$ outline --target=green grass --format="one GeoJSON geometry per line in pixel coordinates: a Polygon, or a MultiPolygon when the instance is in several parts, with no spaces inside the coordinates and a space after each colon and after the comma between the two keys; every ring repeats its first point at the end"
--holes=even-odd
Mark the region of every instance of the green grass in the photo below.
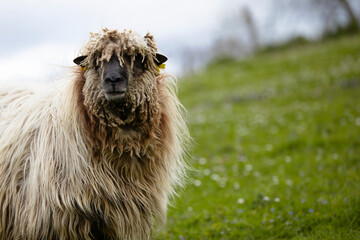
{"type": "Polygon", "coordinates": [[[194,141],[189,162],[193,168],[186,186],[172,202],[168,215],[167,225],[164,232],[155,234],[156,239],[360,239],[360,34],[318,43],[314,43],[260,54],[241,62],[226,60],[213,63],[201,73],[179,80],[179,96],[188,111],[188,124],[194,141]]]}

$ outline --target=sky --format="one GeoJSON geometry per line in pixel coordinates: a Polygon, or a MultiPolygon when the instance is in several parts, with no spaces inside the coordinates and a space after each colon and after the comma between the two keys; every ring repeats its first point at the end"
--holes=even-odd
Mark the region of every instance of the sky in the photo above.
{"type": "MultiPolygon", "coordinates": [[[[226,19],[235,19],[239,14],[241,6],[249,6],[257,22],[264,23],[271,9],[270,0],[175,0],[171,1],[167,0],[100,0],[1,0],[0,7],[0,83],[11,83],[35,81],[39,82],[53,80],[64,77],[70,71],[66,67],[75,65],[71,62],[78,54],[89,38],[89,32],[97,32],[104,27],[112,29],[132,29],[142,35],[149,32],[154,35],[160,52],[168,57],[167,72],[181,75],[180,58],[182,49],[191,48],[207,49],[220,35],[225,33],[226,19]]],[[[278,32],[290,30],[289,26],[284,26],[278,32]]],[[[304,31],[310,31],[305,25],[304,31]]]]}
{"type": "Polygon", "coordinates": [[[73,66],[72,62],[89,38],[89,32],[97,32],[104,27],[112,29],[132,29],[144,36],[148,31],[154,35],[160,52],[169,57],[167,64],[167,71],[178,73],[180,69],[178,55],[179,49],[190,46],[194,48],[208,46],[216,36],[218,30],[224,17],[233,14],[237,14],[239,5],[251,3],[251,0],[183,0],[179,1],[157,0],[133,0],[129,1],[91,0],[1,0],[0,15],[0,68],[1,72],[0,82],[35,81],[47,81],[65,76],[68,71],[67,66],[73,66]]]}
{"type": "MultiPolygon", "coordinates": [[[[210,0],[188,0],[174,1],[160,0],[156,1],[136,0],[129,1],[89,0],[85,1],[75,0],[63,0],[59,1],[47,0],[1,0],[0,17],[0,27],[1,31],[0,42],[0,82],[17,81],[43,81],[64,75],[68,70],[62,66],[73,66],[72,61],[89,38],[89,32],[97,32],[104,27],[120,29],[132,29],[143,36],[148,32],[152,33],[157,41],[160,52],[173,52],[177,45],[195,44],[202,44],[206,39],[226,7],[222,5],[222,1],[210,0]]],[[[169,58],[168,67],[176,70],[176,62],[169,58]]]]}

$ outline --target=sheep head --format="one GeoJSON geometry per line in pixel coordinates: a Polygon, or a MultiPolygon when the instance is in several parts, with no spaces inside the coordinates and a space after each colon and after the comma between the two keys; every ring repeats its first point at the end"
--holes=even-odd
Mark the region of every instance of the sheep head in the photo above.
{"type": "Polygon", "coordinates": [[[167,58],[157,52],[157,48],[153,37],[148,33],[144,38],[130,30],[125,30],[121,33],[116,30],[109,30],[105,28],[101,33],[91,33],[90,39],[81,53],[81,56],[74,59],[75,63],[81,66],[84,72],[85,84],[83,89],[85,101],[85,105],[97,115],[103,115],[101,112],[105,109],[106,115],[116,115],[121,117],[123,121],[129,117],[129,111],[133,112],[147,101],[148,105],[154,97],[153,91],[156,91],[156,78],[159,74],[158,66],[165,62],[167,58]],[[124,113],[127,108],[128,113],[124,113]]]}

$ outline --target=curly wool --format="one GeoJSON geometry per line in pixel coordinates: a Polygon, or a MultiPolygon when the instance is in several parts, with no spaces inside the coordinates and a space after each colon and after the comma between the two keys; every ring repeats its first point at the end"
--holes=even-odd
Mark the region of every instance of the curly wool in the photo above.
{"type": "Polygon", "coordinates": [[[158,107],[156,103],[158,95],[157,91],[155,78],[159,75],[154,60],[157,50],[156,45],[152,36],[148,34],[143,38],[136,33],[129,30],[125,30],[121,33],[116,30],[109,30],[105,28],[102,33],[92,33],[89,41],[81,53],[87,57],[83,63],[84,67],[88,68],[85,74],[86,82],[84,88],[85,104],[91,112],[91,114],[95,116],[101,120],[104,125],[108,121],[114,126],[120,126],[133,122],[135,118],[143,121],[157,115],[158,107]],[[114,52],[122,65],[125,63],[124,56],[130,56],[132,66],[136,55],[141,55],[145,66],[148,70],[140,78],[133,81],[129,81],[129,91],[127,95],[126,104],[122,110],[127,109],[127,119],[121,119],[119,112],[114,111],[114,106],[106,100],[100,84],[98,84],[99,75],[94,66],[103,67],[104,63],[109,61],[114,52]]]}
{"type": "Polygon", "coordinates": [[[148,34],[143,40],[136,34],[129,31],[119,32],[105,29],[102,33],[93,34],[82,52],[89,56],[84,63],[87,69],[85,72],[78,68],[74,71],[74,77],[68,81],[62,81],[45,91],[34,91],[18,89],[0,89],[0,239],[150,239],[154,223],[160,226],[165,222],[168,199],[173,193],[176,186],[181,185],[185,167],[183,159],[189,134],[184,120],[184,111],[176,96],[176,87],[174,79],[158,72],[154,63],[154,58],[157,49],[153,38],[148,34]],[[102,91],[99,76],[95,69],[94,61],[102,67],[102,62],[109,59],[112,50],[120,59],[127,55],[134,56],[141,53],[148,69],[136,78],[129,80],[129,87],[124,107],[120,109],[106,101],[102,91]]]}

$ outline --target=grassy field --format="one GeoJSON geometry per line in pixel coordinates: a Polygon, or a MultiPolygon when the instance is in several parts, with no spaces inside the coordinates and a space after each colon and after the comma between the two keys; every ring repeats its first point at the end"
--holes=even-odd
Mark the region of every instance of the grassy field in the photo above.
{"type": "Polygon", "coordinates": [[[239,62],[224,60],[212,64],[201,73],[179,80],[179,95],[188,112],[188,123],[194,142],[189,161],[194,170],[190,174],[186,188],[172,201],[173,205],[169,209],[167,226],[164,232],[154,235],[156,239],[360,239],[360,35],[358,35],[259,54],[250,59],[239,62]]]}

